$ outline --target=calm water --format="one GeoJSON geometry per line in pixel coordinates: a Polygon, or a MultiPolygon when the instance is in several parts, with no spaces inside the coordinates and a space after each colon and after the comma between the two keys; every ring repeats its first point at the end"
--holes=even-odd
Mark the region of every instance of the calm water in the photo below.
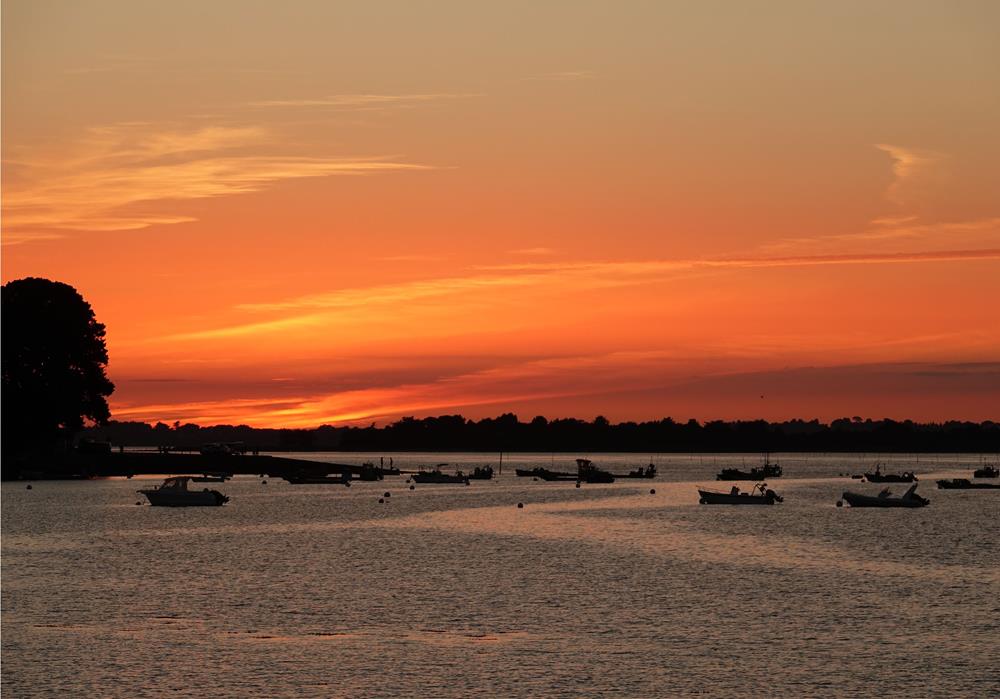
{"type": "MultiPolygon", "coordinates": [[[[718,467],[759,464],[759,457],[677,456],[658,458],[658,479],[581,487],[514,478],[513,466],[553,465],[552,456],[511,456],[498,482],[408,487],[399,476],[346,488],[243,477],[215,486],[233,498],[224,508],[137,508],[139,479],[72,482],[3,483],[2,495],[2,676],[4,697],[243,697],[694,696],[897,696],[986,697],[1000,693],[1000,491],[938,491],[931,477],[968,475],[980,458],[949,455],[891,458],[889,470],[915,469],[931,506],[917,510],[838,509],[833,505],[846,487],[874,493],[880,488],[839,476],[874,464],[865,456],[777,455],[787,475],[770,483],[786,500],[775,507],[737,508],[698,506],[694,484],[711,485],[718,467]]],[[[465,466],[495,461],[495,455],[392,455],[401,468],[444,461],[465,466]]],[[[599,456],[598,463],[618,471],[649,461],[625,455],[599,456]]],[[[367,456],[332,454],[311,458],[360,462],[367,456]]],[[[554,467],[570,470],[571,458],[558,455],[554,467]]]]}

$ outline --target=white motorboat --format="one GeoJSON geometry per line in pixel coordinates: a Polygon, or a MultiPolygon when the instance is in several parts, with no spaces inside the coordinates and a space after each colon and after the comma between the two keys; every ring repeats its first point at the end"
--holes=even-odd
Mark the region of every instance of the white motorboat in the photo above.
{"type": "Polygon", "coordinates": [[[216,490],[188,490],[188,483],[192,480],[192,476],[179,476],[165,479],[161,485],[154,488],[142,489],[136,491],[146,496],[152,506],[182,507],[191,506],[220,506],[228,501],[229,497],[216,490]]]}

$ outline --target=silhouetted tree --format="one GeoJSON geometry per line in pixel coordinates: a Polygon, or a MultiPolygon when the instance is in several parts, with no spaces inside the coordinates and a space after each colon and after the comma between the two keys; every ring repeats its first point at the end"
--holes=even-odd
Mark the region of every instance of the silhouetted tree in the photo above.
{"type": "Polygon", "coordinates": [[[105,326],[96,321],[92,308],[72,286],[40,278],[27,278],[9,282],[2,287],[2,351],[3,449],[6,455],[50,451],[61,442],[65,443],[88,421],[99,424],[106,423],[110,416],[107,398],[115,388],[106,375],[108,356],[105,341],[105,326]]]}
{"type": "Polygon", "coordinates": [[[511,415],[472,421],[457,415],[421,418],[409,417],[383,427],[324,426],[313,430],[289,430],[223,425],[201,427],[189,424],[172,431],[167,424],[123,423],[111,421],[108,426],[86,430],[91,437],[137,446],[169,445],[191,449],[208,442],[242,441],[264,451],[296,450],[401,451],[558,451],[581,453],[612,451],[655,453],[704,451],[739,452],[783,451],[830,452],[954,452],[994,454],[1000,452],[1000,423],[985,421],[981,423],[950,421],[942,424],[866,420],[857,425],[851,419],[837,420],[831,425],[798,419],[772,423],[763,420],[727,422],[711,421],[702,426],[695,421],[679,423],[669,419],[639,423],[625,422],[595,430],[594,424],[575,419],[558,419],[550,422],[540,416],[524,424],[511,415]]]}

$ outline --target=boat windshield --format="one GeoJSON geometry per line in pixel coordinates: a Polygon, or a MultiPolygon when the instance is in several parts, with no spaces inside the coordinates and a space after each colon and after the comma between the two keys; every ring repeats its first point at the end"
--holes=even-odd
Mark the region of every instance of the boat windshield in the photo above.
{"type": "Polygon", "coordinates": [[[174,477],[165,479],[163,483],[160,487],[160,489],[171,489],[186,490],[188,481],[190,480],[190,477],[174,477]]]}

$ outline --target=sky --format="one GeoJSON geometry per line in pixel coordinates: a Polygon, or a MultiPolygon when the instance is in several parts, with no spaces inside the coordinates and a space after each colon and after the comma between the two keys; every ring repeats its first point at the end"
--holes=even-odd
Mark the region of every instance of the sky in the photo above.
{"type": "Polygon", "coordinates": [[[882,417],[931,421],[1000,419],[1000,3],[989,1],[558,2],[174,0],[2,1],[2,278],[45,277],[74,285],[106,326],[114,419],[287,427],[388,422],[405,415],[538,415],[619,420],[882,417]]]}

